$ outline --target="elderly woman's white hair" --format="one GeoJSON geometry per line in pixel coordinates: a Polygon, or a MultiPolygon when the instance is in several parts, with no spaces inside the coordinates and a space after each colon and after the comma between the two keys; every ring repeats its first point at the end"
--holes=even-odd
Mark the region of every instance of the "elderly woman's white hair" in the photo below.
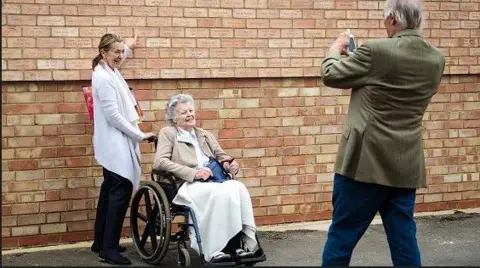
{"type": "Polygon", "coordinates": [[[418,29],[421,27],[422,19],[422,8],[420,0],[387,0],[384,10],[384,18],[392,17],[402,25],[404,29],[418,29]]]}
{"type": "Polygon", "coordinates": [[[171,125],[175,125],[175,120],[177,116],[176,113],[175,108],[177,104],[182,103],[191,103],[193,107],[194,105],[194,100],[192,96],[187,94],[178,94],[176,95],[171,97],[168,102],[166,108],[166,113],[165,115],[167,123],[171,125]]]}

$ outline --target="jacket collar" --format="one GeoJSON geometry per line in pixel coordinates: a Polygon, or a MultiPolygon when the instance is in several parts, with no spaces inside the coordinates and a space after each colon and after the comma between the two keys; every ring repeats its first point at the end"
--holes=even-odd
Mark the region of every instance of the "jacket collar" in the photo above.
{"type": "MultiPolygon", "coordinates": [[[[191,143],[190,137],[191,139],[191,134],[177,126],[175,126],[175,128],[177,132],[177,140],[181,142],[190,143],[191,143]]],[[[197,128],[198,127],[194,127],[194,132],[196,137],[198,138],[200,146],[201,144],[202,146],[204,142],[205,144],[205,134],[202,130],[197,128]]]]}
{"type": "Polygon", "coordinates": [[[392,36],[392,38],[406,36],[421,36],[419,30],[415,29],[408,29],[398,32],[392,36]]]}

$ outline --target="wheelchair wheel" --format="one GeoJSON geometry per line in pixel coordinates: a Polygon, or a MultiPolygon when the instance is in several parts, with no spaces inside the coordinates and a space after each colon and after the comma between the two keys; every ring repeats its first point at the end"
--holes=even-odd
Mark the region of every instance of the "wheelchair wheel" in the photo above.
{"type": "Polygon", "coordinates": [[[143,181],[134,196],[132,200],[130,216],[130,226],[133,243],[142,260],[149,264],[159,264],[162,260],[167,252],[170,241],[171,231],[171,222],[169,202],[164,191],[156,182],[150,181],[143,181]]]}
{"type": "Polygon", "coordinates": [[[184,248],[181,248],[178,252],[178,266],[185,267],[187,267],[191,265],[191,260],[189,252],[184,248]]]}

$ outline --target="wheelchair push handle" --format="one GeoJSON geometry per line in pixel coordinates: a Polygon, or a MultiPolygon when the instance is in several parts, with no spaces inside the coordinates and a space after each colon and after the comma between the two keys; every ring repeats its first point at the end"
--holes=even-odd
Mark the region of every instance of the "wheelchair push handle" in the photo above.
{"type": "Polygon", "coordinates": [[[150,138],[146,141],[149,143],[153,143],[154,147],[155,151],[156,150],[158,142],[158,137],[156,136],[154,136],[150,138]]]}

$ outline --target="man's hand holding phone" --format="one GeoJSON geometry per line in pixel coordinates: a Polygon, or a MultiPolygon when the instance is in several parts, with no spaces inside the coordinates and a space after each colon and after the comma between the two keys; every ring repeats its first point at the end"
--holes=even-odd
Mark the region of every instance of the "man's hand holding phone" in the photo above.
{"type": "Polygon", "coordinates": [[[350,30],[348,29],[347,31],[349,43],[348,44],[347,54],[349,55],[354,53],[356,51],[357,47],[355,42],[354,37],[350,30]]]}
{"type": "Polygon", "coordinates": [[[356,49],[356,45],[352,34],[349,29],[346,31],[341,33],[334,42],[330,48],[330,51],[338,52],[343,55],[349,55],[355,51],[356,49]]]}

